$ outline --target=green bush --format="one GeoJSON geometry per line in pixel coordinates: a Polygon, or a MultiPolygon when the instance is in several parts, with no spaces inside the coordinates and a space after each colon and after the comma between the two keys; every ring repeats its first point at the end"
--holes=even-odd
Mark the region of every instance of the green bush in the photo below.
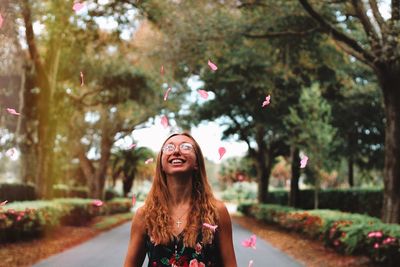
{"type": "Polygon", "coordinates": [[[9,202],[14,201],[20,201],[35,200],[36,198],[35,188],[34,185],[29,184],[9,183],[0,183],[0,200],[8,200],[9,202]]]}
{"type": "MultiPolygon", "coordinates": [[[[350,189],[333,189],[321,190],[319,193],[319,209],[331,209],[355,213],[365,214],[379,218],[381,214],[381,208],[383,204],[383,194],[382,189],[367,189],[354,188],[350,189]]],[[[268,191],[268,196],[267,203],[273,204],[284,205],[288,205],[288,191],[284,190],[268,191]]],[[[301,190],[299,196],[299,201],[300,205],[299,208],[304,209],[313,209],[314,205],[314,189],[308,189],[306,190],[301,190]]]]}
{"type": "Polygon", "coordinates": [[[311,238],[317,238],[323,241],[325,245],[329,246],[341,253],[350,254],[361,254],[368,255],[374,262],[382,264],[386,266],[393,266],[400,261],[400,225],[396,224],[385,224],[376,218],[360,214],[355,214],[333,210],[315,210],[307,211],[284,206],[267,204],[248,204],[239,205],[238,210],[246,215],[257,218],[263,221],[276,224],[289,230],[300,232],[311,238]]]}
{"type": "Polygon", "coordinates": [[[88,198],[89,194],[89,189],[86,187],[69,187],[68,185],[62,184],[57,184],[53,186],[53,197],[56,198],[88,198]]]}
{"type": "Polygon", "coordinates": [[[85,225],[94,217],[100,215],[106,215],[118,213],[124,213],[129,211],[131,207],[131,200],[124,198],[116,198],[108,202],[103,202],[98,200],[77,198],[61,198],[48,201],[34,201],[16,202],[10,203],[0,209],[0,243],[5,242],[12,242],[40,236],[48,230],[50,230],[60,225],[80,226],[85,225]]]}

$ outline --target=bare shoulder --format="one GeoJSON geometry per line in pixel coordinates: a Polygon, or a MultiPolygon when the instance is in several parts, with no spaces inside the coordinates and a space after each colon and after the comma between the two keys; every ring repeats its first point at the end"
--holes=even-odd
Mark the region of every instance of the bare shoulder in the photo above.
{"type": "Polygon", "coordinates": [[[226,206],[224,202],[219,200],[216,200],[216,208],[220,219],[220,223],[229,223],[230,225],[230,216],[226,206]]]}
{"type": "Polygon", "coordinates": [[[140,206],[136,211],[132,219],[132,227],[134,227],[137,229],[141,229],[143,232],[145,229],[145,211],[144,206],[140,206]]]}

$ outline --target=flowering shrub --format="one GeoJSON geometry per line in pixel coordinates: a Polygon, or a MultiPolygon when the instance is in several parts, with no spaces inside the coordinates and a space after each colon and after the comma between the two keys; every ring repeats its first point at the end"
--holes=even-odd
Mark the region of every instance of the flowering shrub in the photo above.
{"type": "Polygon", "coordinates": [[[382,264],[385,266],[393,266],[400,261],[400,225],[394,224],[384,224],[379,219],[359,214],[354,214],[331,210],[313,210],[309,211],[299,210],[284,206],[264,204],[252,204],[248,203],[239,206],[238,210],[247,215],[264,221],[270,223],[274,223],[286,229],[293,230],[304,234],[309,237],[321,239],[325,245],[331,247],[340,253],[351,254],[364,254],[369,256],[374,262],[382,264]]]}
{"type": "Polygon", "coordinates": [[[109,202],[103,202],[98,200],[73,198],[71,199],[57,199],[49,201],[36,201],[14,202],[0,207],[0,243],[5,242],[11,242],[40,236],[47,231],[60,225],[68,225],[79,226],[87,224],[93,217],[100,215],[129,212],[131,205],[131,199],[114,199],[109,202]]]}

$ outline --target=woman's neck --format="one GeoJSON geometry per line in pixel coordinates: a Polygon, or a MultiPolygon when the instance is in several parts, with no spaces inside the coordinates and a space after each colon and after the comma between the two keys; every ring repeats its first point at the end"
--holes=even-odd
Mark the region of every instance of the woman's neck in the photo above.
{"type": "Polygon", "coordinates": [[[192,193],[192,179],[183,179],[180,177],[173,177],[169,176],[171,177],[167,177],[169,194],[170,194],[170,201],[169,205],[172,207],[185,206],[189,204],[190,204],[191,197],[192,193]]]}

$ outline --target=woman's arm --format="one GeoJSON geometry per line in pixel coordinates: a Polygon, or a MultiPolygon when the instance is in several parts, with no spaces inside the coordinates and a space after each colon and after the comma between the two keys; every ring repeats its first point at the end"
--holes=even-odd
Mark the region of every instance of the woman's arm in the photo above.
{"type": "Polygon", "coordinates": [[[136,212],[132,220],[130,242],[128,248],[127,255],[126,255],[124,267],[142,267],[143,262],[146,255],[145,242],[145,236],[146,232],[145,229],[144,212],[141,206],[136,212]]]}
{"type": "Polygon", "coordinates": [[[223,264],[224,267],[237,267],[237,263],[233,246],[232,233],[232,226],[230,216],[227,209],[225,205],[222,201],[217,201],[217,208],[219,215],[219,226],[218,224],[219,232],[219,247],[223,264]]]}

